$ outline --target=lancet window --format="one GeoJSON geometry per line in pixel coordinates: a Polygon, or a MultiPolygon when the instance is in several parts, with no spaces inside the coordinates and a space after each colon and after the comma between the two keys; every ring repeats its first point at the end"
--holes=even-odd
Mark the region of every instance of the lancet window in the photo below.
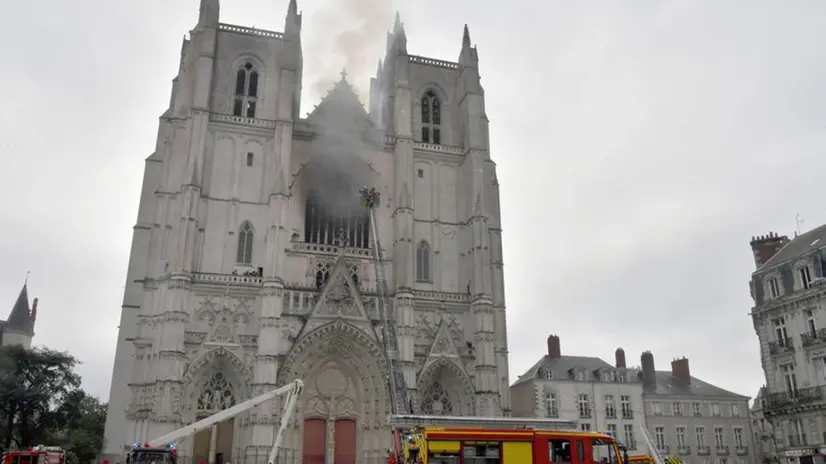
{"type": "Polygon", "coordinates": [[[416,253],[416,275],[417,281],[427,282],[431,281],[430,270],[430,246],[425,240],[419,242],[416,253]]]}
{"type": "Polygon", "coordinates": [[[251,62],[246,62],[244,65],[237,69],[236,74],[233,109],[233,115],[254,118],[256,114],[256,107],[258,96],[259,73],[251,62]]]}
{"type": "Polygon", "coordinates": [[[421,99],[421,134],[423,143],[441,144],[441,102],[432,90],[428,90],[421,99]]]}
{"type": "Polygon", "coordinates": [[[252,263],[252,256],[254,237],[254,233],[251,225],[248,221],[243,223],[238,233],[237,252],[237,258],[236,260],[238,264],[251,265],[252,263]]]}

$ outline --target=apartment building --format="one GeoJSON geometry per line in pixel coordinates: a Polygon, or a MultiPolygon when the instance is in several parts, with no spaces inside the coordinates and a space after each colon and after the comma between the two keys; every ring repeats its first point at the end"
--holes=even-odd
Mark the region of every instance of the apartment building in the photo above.
{"type": "Polygon", "coordinates": [[[775,445],[774,434],[774,430],[770,422],[766,420],[763,410],[763,403],[767,393],[765,386],[760,388],[756,397],[750,410],[750,419],[752,426],[752,440],[755,446],[755,455],[757,463],[761,463],[768,464],[776,461],[775,457],[777,452],[775,445]]]}
{"type": "Polygon", "coordinates": [[[537,417],[556,418],[578,422],[581,429],[610,432],[628,447],[630,455],[647,454],[648,450],[638,436],[644,417],[642,398],[642,385],[638,370],[626,367],[625,353],[621,348],[616,350],[614,366],[596,357],[568,356],[561,353],[560,339],[556,334],[547,338],[547,353],[542,357],[510,387],[513,415],[519,417],[537,417]]]}
{"type": "Polygon", "coordinates": [[[641,356],[641,374],[646,426],[655,445],[663,455],[679,455],[687,462],[703,464],[751,464],[755,462],[748,408],[749,397],[733,393],[692,376],[688,358],[674,359],[670,371],[656,371],[653,353],[646,351],[641,356]]]}
{"type": "Polygon", "coordinates": [[[826,308],[826,281],[823,277],[826,263],[826,224],[790,239],[775,233],[753,238],[750,243],[756,269],[751,276],[750,289],[754,304],[751,314],[759,343],[762,365],[766,378],[766,384],[760,407],[762,416],[769,424],[773,433],[775,461],[792,464],[822,463],[826,448],[826,308]]]}

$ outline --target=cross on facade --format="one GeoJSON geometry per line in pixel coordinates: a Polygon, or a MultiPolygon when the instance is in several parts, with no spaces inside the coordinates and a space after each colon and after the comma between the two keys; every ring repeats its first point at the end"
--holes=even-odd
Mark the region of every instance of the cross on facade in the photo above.
{"type": "Polygon", "coordinates": [[[346,69],[343,68],[341,74],[341,80],[343,81],[347,80],[346,79],[347,74],[346,69]]]}

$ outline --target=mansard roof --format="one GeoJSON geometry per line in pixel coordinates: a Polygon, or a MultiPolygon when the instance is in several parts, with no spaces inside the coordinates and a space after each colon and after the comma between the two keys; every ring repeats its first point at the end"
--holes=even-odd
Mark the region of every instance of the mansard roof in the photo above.
{"type": "Polygon", "coordinates": [[[688,386],[674,376],[670,371],[655,371],[656,389],[643,391],[645,395],[684,397],[688,396],[712,398],[727,398],[743,400],[747,401],[750,397],[734,393],[704,381],[691,375],[691,382],[688,386]]]}
{"type": "Polygon", "coordinates": [[[614,369],[614,366],[601,359],[596,357],[568,356],[552,357],[545,355],[533,366],[524,374],[517,379],[513,386],[535,379],[539,378],[543,369],[551,371],[554,376],[554,380],[566,380],[571,378],[569,372],[573,369],[581,369],[584,371],[591,372],[603,369],[614,369]]]}
{"type": "Polygon", "coordinates": [[[801,234],[795,237],[760,267],[758,271],[767,270],[785,262],[797,259],[826,246],[826,224],[801,234]]]}
{"type": "Polygon", "coordinates": [[[4,329],[10,330],[23,331],[29,333],[33,332],[33,323],[31,319],[31,310],[30,310],[26,284],[24,284],[4,326],[4,329]]]}

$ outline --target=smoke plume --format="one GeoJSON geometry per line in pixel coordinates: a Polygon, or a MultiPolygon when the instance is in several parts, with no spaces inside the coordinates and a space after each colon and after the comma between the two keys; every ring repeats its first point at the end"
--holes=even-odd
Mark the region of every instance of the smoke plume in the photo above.
{"type": "Polygon", "coordinates": [[[313,31],[305,40],[304,56],[306,71],[305,75],[316,76],[311,88],[314,98],[323,97],[336,81],[340,80],[340,74],[343,69],[348,73],[347,79],[354,87],[362,103],[367,103],[369,76],[374,73],[378,59],[384,57],[386,31],[392,28],[395,11],[395,2],[391,0],[342,0],[332,2],[311,13],[305,24],[313,31]]]}

